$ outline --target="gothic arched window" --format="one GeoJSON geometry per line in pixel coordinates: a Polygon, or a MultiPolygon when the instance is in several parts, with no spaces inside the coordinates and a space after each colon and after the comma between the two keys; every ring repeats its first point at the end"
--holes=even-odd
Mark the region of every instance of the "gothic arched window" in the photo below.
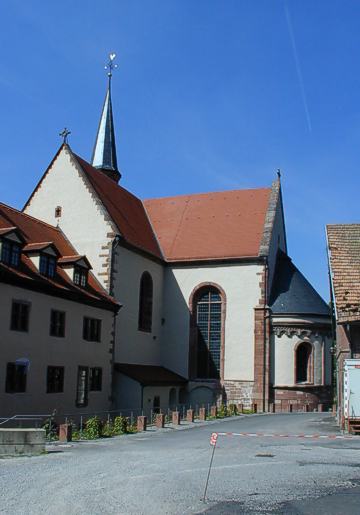
{"type": "Polygon", "coordinates": [[[297,347],[295,351],[295,379],[296,383],[312,383],[312,372],[313,350],[312,345],[308,342],[301,342],[297,347]]]}
{"type": "Polygon", "coordinates": [[[152,316],[153,294],[153,283],[151,275],[147,272],[143,272],[140,282],[139,303],[139,308],[138,329],[147,332],[151,332],[152,326],[152,316]]]}
{"type": "Polygon", "coordinates": [[[223,313],[222,306],[222,296],[219,290],[212,286],[202,288],[196,293],[193,306],[193,321],[196,327],[196,348],[195,352],[196,356],[196,378],[210,378],[219,379],[221,375],[222,330],[222,317],[223,313]]]}

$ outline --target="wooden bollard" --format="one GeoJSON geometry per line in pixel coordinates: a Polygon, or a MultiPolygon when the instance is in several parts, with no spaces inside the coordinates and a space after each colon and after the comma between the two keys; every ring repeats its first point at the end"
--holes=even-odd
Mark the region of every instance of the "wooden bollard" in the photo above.
{"type": "Polygon", "coordinates": [[[186,416],[186,420],[189,422],[194,422],[194,410],[192,409],[188,409],[187,412],[186,416]]]}
{"type": "Polygon", "coordinates": [[[276,409],[276,407],[275,403],[270,403],[269,407],[269,411],[272,413],[275,413],[276,409]]]}
{"type": "Polygon", "coordinates": [[[290,402],[288,405],[288,410],[290,413],[293,412],[293,406],[290,402]]]}
{"type": "Polygon", "coordinates": [[[71,442],[72,440],[72,425],[68,424],[61,424],[59,427],[59,441],[62,442],[71,442]]]}
{"type": "Polygon", "coordinates": [[[205,407],[201,407],[200,409],[199,407],[199,418],[201,421],[205,421],[206,419],[206,409],[205,407]]]}
{"type": "Polygon", "coordinates": [[[252,403],[252,409],[253,413],[257,413],[257,403],[252,403]]]}
{"type": "Polygon", "coordinates": [[[318,405],[318,412],[323,412],[323,405],[324,404],[320,403],[318,405]]]}
{"type": "Polygon", "coordinates": [[[211,412],[210,410],[211,417],[215,417],[216,419],[217,415],[217,407],[218,406],[215,405],[211,406],[211,412]]]}
{"type": "Polygon", "coordinates": [[[139,432],[146,431],[147,427],[147,417],[145,416],[138,416],[137,419],[137,431],[139,432]]]}
{"type": "Polygon", "coordinates": [[[165,424],[165,415],[161,413],[157,413],[159,414],[156,414],[155,422],[155,426],[158,428],[164,428],[165,424]]]}
{"type": "Polygon", "coordinates": [[[172,414],[172,424],[176,425],[180,425],[180,412],[176,411],[173,411],[172,414]]]}
{"type": "Polygon", "coordinates": [[[238,413],[243,413],[243,404],[241,403],[236,405],[238,406],[237,407],[238,413]]]}
{"type": "Polygon", "coordinates": [[[305,412],[309,412],[310,410],[309,404],[307,404],[304,406],[304,410],[305,412]]]}
{"type": "Polygon", "coordinates": [[[337,405],[334,403],[332,406],[332,414],[335,416],[337,413],[337,405]]]}

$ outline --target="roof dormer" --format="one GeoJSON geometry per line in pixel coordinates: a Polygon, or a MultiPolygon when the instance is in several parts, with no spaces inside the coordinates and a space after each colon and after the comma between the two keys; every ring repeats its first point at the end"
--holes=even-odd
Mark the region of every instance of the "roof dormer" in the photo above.
{"type": "Polygon", "coordinates": [[[60,254],[57,249],[53,242],[42,242],[38,243],[32,243],[25,246],[23,250],[28,256],[41,275],[51,278],[55,276],[57,261],[60,254]]]}
{"type": "Polygon", "coordinates": [[[76,255],[72,256],[65,256],[59,259],[58,263],[73,282],[76,285],[84,288],[87,284],[88,280],[88,271],[92,268],[86,256],[76,255]]]}
{"type": "Polygon", "coordinates": [[[10,227],[0,228],[0,261],[5,264],[9,266],[15,267],[19,266],[21,253],[21,249],[23,246],[25,241],[21,233],[17,227],[12,226],[10,227]]]}

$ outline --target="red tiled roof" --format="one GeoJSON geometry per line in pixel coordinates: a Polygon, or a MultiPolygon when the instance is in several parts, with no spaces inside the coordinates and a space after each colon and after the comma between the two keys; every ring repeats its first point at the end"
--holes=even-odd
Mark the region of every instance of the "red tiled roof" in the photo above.
{"type": "Polygon", "coordinates": [[[271,189],[267,188],[260,189],[238,190],[201,194],[187,195],[149,200],[143,201],[167,261],[199,260],[250,257],[255,257],[259,255],[259,249],[264,229],[265,218],[268,206],[271,189]]]}
{"type": "Polygon", "coordinates": [[[149,253],[158,258],[163,259],[162,254],[153,231],[142,201],[122,187],[118,185],[111,179],[101,172],[97,170],[77,155],[73,154],[76,159],[90,181],[92,185],[126,242],[139,249],[149,253]]]}
{"type": "Polygon", "coordinates": [[[360,321],[360,224],[336,224],[326,226],[328,240],[330,265],[332,277],[332,282],[335,299],[336,309],[338,322],[360,321]]]}
{"type": "Polygon", "coordinates": [[[32,252],[39,251],[54,245],[53,242],[38,242],[40,243],[33,242],[35,243],[30,243],[24,246],[23,251],[26,252],[32,252]]]}
{"type": "MultiPolygon", "coordinates": [[[[59,265],[54,278],[49,278],[40,274],[28,256],[22,252],[19,267],[12,267],[0,262],[0,280],[9,281],[16,281],[19,286],[35,289],[39,288],[43,291],[48,291],[55,295],[57,294],[87,303],[100,302],[105,309],[118,309],[118,305],[104,290],[91,273],[89,275],[87,288],[81,288],[75,285],[59,265]]],[[[4,204],[0,203],[0,229],[12,226],[18,228],[25,240],[26,247],[39,248],[38,242],[51,242],[62,256],[75,255],[74,249],[59,229],[21,212],[4,204]]]]}
{"type": "Polygon", "coordinates": [[[90,270],[92,268],[90,263],[86,256],[82,255],[74,255],[72,256],[65,256],[61,257],[58,261],[59,264],[74,264],[80,261],[81,260],[85,261],[90,270]]]}

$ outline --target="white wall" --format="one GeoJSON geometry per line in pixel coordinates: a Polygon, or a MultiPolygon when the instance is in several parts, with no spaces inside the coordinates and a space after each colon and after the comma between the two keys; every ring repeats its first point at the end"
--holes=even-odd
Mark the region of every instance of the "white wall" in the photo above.
{"type": "Polygon", "coordinates": [[[114,278],[114,296],[124,304],[117,317],[116,334],[115,361],[121,363],[127,363],[159,365],[161,360],[160,355],[161,321],[163,310],[163,285],[164,267],[156,262],[117,245],[114,258],[114,267],[116,271],[114,278]],[[153,306],[152,329],[151,333],[138,330],[140,280],[142,275],[145,271],[149,272],[153,281],[153,306]]]}
{"type": "Polygon", "coordinates": [[[111,354],[109,354],[113,324],[113,313],[97,308],[0,283],[0,416],[24,413],[50,413],[55,409],[60,413],[76,413],[108,410],[110,406],[109,397],[111,393],[111,354]],[[89,392],[88,406],[80,409],[76,407],[76,394],[78,365],[90,367],[102,367],[102,392],[89,392]],[[6,366],[8,362],[14,362],[20,358],[28,358],[30,362],[25,393],[5,393],[6,366]],[[10,331],[12,299],[31,302],[29,332],[10,331]],[[46,393],[47,366],[65,366],[64,393],[46,393]],[[83,316],[102,319],[101,342],[89,342],[82,339],[83,316]],[[49,336],[51,309],[66,311],[66,326],[64,338],[49,336]]]}
{"type": "Polygon", "coordinates": [[[94,193],[83,172],[75,165],[74,160],[70,158],[69,152],[64,148],[60,153],[45,177],[39,189],[35,193],[25,212],[56,227],[58,221],[60,227],[79,254],[85,254],[92,265],[94,274],[103,285],[108,286],[104,281],[107,277],[101,274],[107,271],[106,264],[109,257],[109,251],[105,248],[111,240],[106,235],[117,230],[106,218],[106,212],[94,193]],[[55,209],[58,205],[62,207],[62,215],[60,219],[55,218],[55,209]]]}
{"type": "Polygon", "coordinates": [[[194,267],[168,267],[165,272],[164,297],[164,314],[165,322],[162,335],[162,364],[187,378],[188,373],[189,323],[190,323],[189,302],[191,294],[195,287],[204,282],[212,282],[218,284],[225,292],[227,300],[225,327],[225,351],[224,378],[228,380],[254,380],[254,307],[258,304],[260,297],[260,288],[259,284],[263,267],[259,265],[246,264],[210,265],[194,267]]]}

